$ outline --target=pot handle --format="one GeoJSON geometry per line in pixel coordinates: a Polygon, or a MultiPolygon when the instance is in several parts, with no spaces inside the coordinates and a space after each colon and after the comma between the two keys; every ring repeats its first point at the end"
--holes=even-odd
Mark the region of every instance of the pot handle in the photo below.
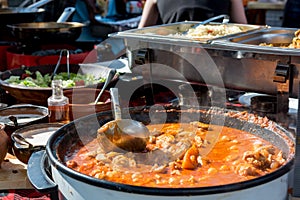
{"type": "Polygon", "coordinates": [[[58,193],[58,185],[54,182],[51,179],[48,175],[46,171],[49,166],[47,166],[46,162],[48,162],[48,159],[46,155],[46,151],[45,150],[41,150],[41,151],[34,152],[30,157],[28,162],[27,169],[27,175],[29,179],[30,182],[36,190],[42,193],[54,193],[52,194],[58,193]]]}
{"type": "Polygon", "coordinates": [[[66,7],[63,12],[57,20],[56,22],[58,23],[62,23],[67,22],[67,21],[75,11],[75,8],[73,7],[66,7]]]}

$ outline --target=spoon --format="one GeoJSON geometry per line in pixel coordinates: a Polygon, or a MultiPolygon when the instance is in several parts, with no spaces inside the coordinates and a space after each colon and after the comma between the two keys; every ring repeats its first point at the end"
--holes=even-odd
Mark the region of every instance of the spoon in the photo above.
{"type": "Polygon", "coordinates": [[[110,82],[112,78],[113,78],[116,73],[116,70],[115,69],[111,69],[109,72],[104,84],[94,103],[95,104],[97,104],[99,100],[105,89],[110,82]]]}
{"type": "Polygon", "coordinates": [[[118,94],[118,88],[111,88],[110,90],[112,105],[112,109],[115,120],[113,120],[105,124],[98,130],[98,134],[103,136],[103,134],[116,146],[126,151],[133,152],[143,152],[146,148],[147,140],[150,134],[148,129],[145,125],[140,122],[130,119],[122,119],[121,115],[121,111],[118,94]]]}

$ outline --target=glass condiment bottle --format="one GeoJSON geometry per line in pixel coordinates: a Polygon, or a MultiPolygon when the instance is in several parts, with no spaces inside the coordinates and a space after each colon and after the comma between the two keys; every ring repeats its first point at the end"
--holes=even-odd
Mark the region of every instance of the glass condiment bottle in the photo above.
{"type": "Polygon", "coordinates": [[[47,101],[48,105],[48,110],[49,114],[48,116],[49,120],[49,123],[59,122],[60,123],[69,123],[69,100],[63,93],[62,80],[53,80],[52,83],[52,96],[49,97],[47,101]]]}

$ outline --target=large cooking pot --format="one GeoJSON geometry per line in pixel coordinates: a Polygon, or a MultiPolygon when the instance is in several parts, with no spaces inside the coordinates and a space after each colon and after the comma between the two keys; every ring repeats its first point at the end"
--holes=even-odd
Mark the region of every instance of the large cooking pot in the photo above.
{"type": "Polygon", "coordinates": [[[9,24],[22,23],[29,22],[33,22],[41,13],[45,12],[45,9],[41,8],[42,6],[54,0],[41,0],[27,7],[14,7],[0,8],[0,26],[6,25],[9,24]]]}
{"type": "Polygon", "coordinates": [[[25,23],[11,24],[7,25],[11,31],[13,36],[19,41],[25,43],[32,41],[37,42],[42,42],[46,43],[51,42],[51,43],[55,42],[55,43],[75,41],[80,35],[82,31],[82,29],[85,25],[81,23],[77,22],[67,22],[67,21],[71,15],[76,9],[72,7],[67,7],[62,14],[59,19],[55,22],[37,22],[25,23]]]}
{"type": "Polygon", "coordinates": [[[104,112],[78,119],[62,127],[53,134],[46,145],[46,151],[41,151],[33,154],[30,159],[28,165],[28,176],[31,183],[41,192],[53,192],[58,189],[62,197],[69,199],[96,199],[100,197],[103,199],[142,199],[146,200],[161,199],[203,199],[207,200],[218,199],[264,199],[283,200],[287,198],[288,184],[288,177],[293,165],[294,149],[294,139],[293,135],[274,123],[270,123],[269,127],[263,128],[261,125],[243,120],[246,119],[245,114],[240,118],[236,115],[231,117],[228,115],[228,111],[220,109],[210,109],[210,113],[203,110],[167,110],[161,109],[160,112],[150,112],[146,109],[140,110],[136,107],[129,110],[123,110],[123,118],[130,117],[146,124],[170,122],[188,122],[198,119],[207,123],[218,123],[223,121],[225,126],[247,131],[267,140],[282,150],[287,160],[286,164],[275,171],[269,174],[247,181],[232,184],[209,187],[193,188],[160,188],[135,186],[111,182],[94,178],[77,172],[67,167],[66,168],[64,156],[71,147],[79,141],[84,143],[93,140],[96,136],[98,128],[106,122],[113,119],[111,112],[104,112]],[[154,116],[149,117],[149,113],[155,113],[154,116]],[[44,174],[43,181],[40,174],[44,174]]]}

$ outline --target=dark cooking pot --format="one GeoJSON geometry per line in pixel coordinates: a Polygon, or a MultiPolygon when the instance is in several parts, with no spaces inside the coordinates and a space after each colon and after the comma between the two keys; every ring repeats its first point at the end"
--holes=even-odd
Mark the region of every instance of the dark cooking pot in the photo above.
{"type": "Polygon", "coordinates": [[[62,42],[66,43],[67,42],[74,41],[80,36],[82,29],[85,25],[81,23],[77,22],[66,22],[75,10],[75,8],[71,7],[67,7],[57,21],[58,22],[38,22],[26,23],[10,24],[6,26],[11,30],[12,34],[17,40],[25,43],[31,41],[49,43],[47,42],[52,42],[58,43],[62,42]]]}
{"type": "Polygon", "coordinates": [[[14,131],[25,126],[38,123],[47,122],[48,122],[48,110],[46,107],[28,104],[22,104],[18,105],[15,105],[0,109],[0,121],[5,124],[5,129],[6,133],[10,136],[14,131]]]}
{"type": "Polygon", "coordinates": [[[34,124],[18,129],[11,134],[11,138],[13,143],[12,148],[13,153],[18,159],[19,160],[24,163],[27,164],[28,161],[32,153],[40,150],[45,149],[46,144],[49,138],[56,130],[60,128],[63,124],[59,123],[41,123],[37,124],[34,124]]]}
{"type": "Polygon", "coordinates": [[[33,22],[41,13],[45,12],[45,9],[41,8],[38,8],[48,3],[54,0],[41,0],[27,7],[16,7],[0,8],[0,26],[1,26],[9,24],[22,23],[29,22],[33,22]]]}
{"type": "Polygon", "coordinates": [[[241,118],[228,116],[228,110],[216,109],[210,109],[210,113],[203,110],[177,110],[171,109],[167,112],[163,109],[158,112],[149,112],[149,110],[140,110],[133,108],[129,110],[124,109],[122,114],[124,118],[130,118],[149,124],[172,122],[190,122],[195,120],[199,120],[207,123],[220,124],[241,130],[248,131],[261,137],[281,149],[288,162],[283,166],[271,173],[251,180],[232,184],[209,187],[193,188],[158,188],[134,186],[106,181],[94,178],[80,173],[66,167],[64,157],[70,148],[79,141],[84,144],[94,139],[96,136],[98,128],[106,122],[113,119],[111,112],[104,112],[78,119],[62,127],[53,134],[46,145],[46,151],[41,151],[33,154],[30,159],[28,165],[28,176],[30,181],[39,191],[46,192],[48,187],[48,192],[52,192],[58,188],[59,192],[67,199],[94,199],[100,197],[104,199],[171,199],[191,199],[195,200],[203,199],[207,200],[220,199],[259,199],[263,200],[267,199],[282,200],[287,198],[288,182],[288,175],[293,165],[294,151],[294,139],[293,135],[274,123],[268,128],[264,128],[258,124],[246,121],[245,114],[241,118]],[[40,173],[49,176],[45,176],[42,182],[40,173]],[[153,114],[150,119],[149,113],[153,114]]]}
{"type": "Polygon", "coordinates": [[[74,41],[80,36],[82,29],[84,25],[82,23],[76,22],[65,22],[61,23],[53,22],[34,22],[32,23],[23,23],[19,24],[9,25],[8,26],[11,30],[14,37],[16,37],[18,41],[26,41],[24,42],[33,41],[53,42],[57,43],[62,42],[67,42],[74,41]]]}

